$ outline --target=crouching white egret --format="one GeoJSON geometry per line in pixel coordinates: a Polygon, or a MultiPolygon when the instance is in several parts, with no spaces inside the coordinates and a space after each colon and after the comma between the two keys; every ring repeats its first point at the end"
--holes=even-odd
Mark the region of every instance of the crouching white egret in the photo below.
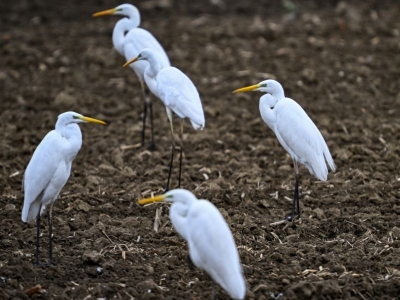
{"type": "MultiPolygon", "coordinates": [[[[93,17],[98,17],[110,15],[121,15],[125,17],[118,21],[115,26],[113,31],[112,38],[113,44],[118,53],[123,56],[128,60],[138,55],[140,51],[145,48],[149,48],[156,52],[159,58],[159,62],[162,68],[165,67],[170,66],[170,61],[164,49],[155,37],[148,31],[142,28],[139,28],[141,19],[139,11],[136,7],[130,4],[123,4],[111,9],[110,9],[93,14],[93,17]]],[[[131,66],[138,77],[141,85],[142,93],[142,97],[144,108],[142,134],[142,146],[144,146],[145,138],[145,132],[147,112],[147,108],[149,108],[150,116],[151,142],[150,147],[154,149],[154,137],[153,122],[152,103],[150,95],[146,95],[147,91],[144,84],[144,72],[148,64],[145,60],[131,66]]]]}
{"type": "Polygon", "coordinates": [[[141,206],[148,203],[164,201],[172,202],[170,209],[170,219],[176,231],[187,241],[189,248],[189,256],[194,265],[205,271],[211,276],[212,280],[216,282],[234,299],[244,299],[246,291],[246,286],[238,252],[232,233],[228,225],[219,211],[211,202],[203,199],[199,200],[189,191],[182,189],[176,189],[155,197],[139,200],[138,202],[141,206]]]}
{"type": "Polygon", "coordinates": [[[124,66],[125,67],[135,62],[144,60],[149,62],[149,66],[147,66],[144,73],[144,77],[147,85],[153,94],[162,100],[166,108],[171,130],[172,144],[172,151],[166,189],[168,192],[174,156],[175,146],[173,131],[173,120],[172,111],[181,118],[180,143],[179,181],[179,188],[181,185],[181,172],[183,144],[183,119],[188,117],[192,124],[193,128],[202,130],[205,125],[205,118],[199,94],[193,82],[181,71],[174,67],[168,67],[162,68],[159,62],[158,54],[150,49],[143,49],[138,56],[128,61],[124,66]]]}
{"type": "Polygon", "coordinates": [[[66,183],[70,175],[71,165],[73,160],[80,149],[82,144],[82,135],[79,127],[76,123],[87,122],[101,124],[107,124],[103,121],[83,116],[74,112],[66,112],[59,115],[55,126],[55,130],[50,131],[43,139],[34,152],[25,172],[23,181],[24,197],[24,204],[21,217],[23,222],[30,222],[36,218],[37,222],[36,250],[35,265],[39,266],[39,245],[40,223],[40,217],[46,206],[51,205],[48,216],[49,226],[49,259],[48,264],[53,264],[52,253],[52,224],[51,219],[52,207],[61,190],[66,183]]]}
{"type": "Polygon", "coordinates": [[[280,83],[274,80],[266,80],[257,84],[235,90],[234,93],[253,91],[259,91],[267,93],[260,98],[259,107],[261,116],[264,121],[276,135],[280,143],[291,156],[294,164],[295,182],[295,188],[291,216],[286,217],[290,221],[294,220],[295,206],[297,203],[297,215],[300,219],[299,194],[298,188],[299,182],[299,177],[298,162],[304,164],[315,177],[322,181],[326,181],[328,173],[327,163],[331,170],[335,172],[335,165],[329,150],[322,135],[316,126],[299,104],[293,100],[285,97],[283,88],[280,83]]]}

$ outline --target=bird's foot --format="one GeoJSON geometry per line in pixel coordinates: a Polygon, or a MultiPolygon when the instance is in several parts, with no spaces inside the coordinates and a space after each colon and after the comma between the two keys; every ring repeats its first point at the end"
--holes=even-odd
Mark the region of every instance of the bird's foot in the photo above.
{"type": "Polygon", "coordinates": [[[164,191],[164,194],[168,192],[169,191],[169,187],[166,187],[164,191]]]}
{"type": "Polygon", "coordinates": [[[45,263],[35,263],[35,267],[46,267],[55,266],[56,264],[52,261],[45,263]]]}
{"type": "Polygon", "coordinates": [[[155,143],[153,142],[151,142],[148,146],[148,150],[153,151],[156,149],[155,143]]]}
{"type": "Polygon", "coordinates": [[[141,144],[142,149],[143,148],[145,148],[150,151],[154,151],[156,148],[155,143],[153,142],[149,142],[151,143],[147,144],[143,142],[141,144]]]}
{"type": "Polygon", "coordinates": [[[285,217],[285,220],[289,222],[292,222],[295,218],[295,216],[291,215],[289,215],[285,217]]]}
{"type": "Polygon", "coordinates": [[[286,221],[291,222],[295,221],[296,219],[300,219],[300,215],[288,215],[285,219],[286,221]]]}
{"type": "Polygon", "coordinates": [[[280,220],[269,224],[272,226],[280,225],[282,224],[286,224],[284,228],[285,228],[290,224],[295,225],[295,221],[298,220],[300,220],[300,216],[298,215],[292,216],[294,215],[289,215],[283,219],[280,220]]]}

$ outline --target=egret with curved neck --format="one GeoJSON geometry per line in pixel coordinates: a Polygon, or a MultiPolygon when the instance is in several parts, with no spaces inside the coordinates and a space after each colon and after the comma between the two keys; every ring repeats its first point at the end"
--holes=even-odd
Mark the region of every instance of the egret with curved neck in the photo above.
{"type": "Polygon", "coordinates": [[[188,118],[192,124],[193,128],[202,130],[205,125],[204,113],[198,91],[191,80],[181,71],[174,67],[162,67],[157,53],[151,49],[143,49],[137,56],[126,63],[124,67],[146,60],[149,64],[144,71],[144,78],[147,85],[155,96],[161,99],[166,107],[168,117],[170,124],[172,143],[172,150],[166,189],[169,190],[169,186],[174,156],[175,144],[173,133],[173,120],[172,111],[181,118],[180,143],[179,181],[179,188],[181,185],[181,172],[182,162],[183,140],[183,119],[188,118]]]}
{"type": "MultiPolygon", "coordinates": [[[[161,67],[165,67],[170,66],[170,61],[164,49],[154,36],[148,31],[142,28],[138,28],[140,25],[141,19],[139,11],[136,7],[130,4],[122,4],[115,8],[103,11],[93,14],[94,17],[98,17],[110,15],[121,15],[125,17],[117,22],[113,30],[112,41],[115,48],[120,55],[124,56],[126,60],[138,55],[143,48],[149,48],[158,53],[161,67]]],[[[148,63],[144,61],[131,66],[132,68],[139,79],[141,85],[143,105],[144,105],[143,122],[141,138],[142,140],[142,146],[144,146],[145,140],[145,132],[147,113],[148,108],[150,115],[151,143],[149,147],[154,148],[154,135],[152,102],[150,97],[147,93],[144,83],[144,71],[148,65],[148,63]]]]}
{"type": "Polygon", "coordinates": [[[164,201],[173,203],[170,209],[170,219],[176,231],[187,241],[189,248],[189,257],[195,266],[205,271],[211,276],[212,280],[216,282],[234,299],[244,299],[246,291],[246,286],[243,274],[238,251],[231,231],[228,225],[219,211],[212,203],[207,200],[199,200],[189,191],[182,189],[175,189],[157,197],[139,200],[139,204],[143,205],[148,203],[164,201]]]}
{"type": "Polygon", "coordinates": [[[51,205],[48,215],[49,229],[49,259],[48,264],[53,264],[52,251],[52,207],[61,190],[66,183],[70,175],[72,162],[80,149],[82,144],[82,135],[78,123],[87,122],[98,124],[107,124],[103,121],[83,116],[74,112],[66,112],[59,115],[55,126],[55,130],[50,131],[43,139],[34,152],[25,172],[23,181],[24,199],[24,203],[21,218],[23,222],[30,222],[37,218],[37,227],[36,246],[35,265],[39,266],[39,247],[40,225],[40,218],[47,205],[51,205]]]}
{"type": "Polygon", "coordinates": [[[293,100],[285,97],[283,88],[281,84],[274,80],[266,80],[257,84],[235,90],[234,93],[253,91],[258,91],[267,93],[260,98],[259,106],[261,117],[274,133],[282,146],[291,155],[294,164],[295,182],[295,188],[292,207],[292,214],[286,218],[290,221],[294,220],[296,204],[297,206],[297,215],[300,219],[299,194],[298,190],[300,175],[298,168],[298,163],[304,164],[313,175],[318,179],[326,182],[328,173],[328,166],[333,172],[336,168],[329,150],[325,141],[322,135],[316,126],[299,104],[293,100]]]}

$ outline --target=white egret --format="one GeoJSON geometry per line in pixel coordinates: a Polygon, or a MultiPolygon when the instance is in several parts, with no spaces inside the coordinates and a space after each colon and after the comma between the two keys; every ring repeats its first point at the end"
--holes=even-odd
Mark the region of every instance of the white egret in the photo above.
{"type": "Polygon", "coordinates": [[[71,165],[73,160],[80,149],[82,144],[82,135],[79,127],[76,123],[87,122],[101,124],[107,124],[103,121],[83,116],[74,112],[66,112],[59,115],[55,126],[55,130],[50,131],[41,142],[34,152],[25,172],[23,181],[24,197],[24,204],[21,217],[23,222],[30,222],[36,218],[37,222],[36,253],[35,265],[39,266],[39,245],[40,223],[40,217],[47,205],[51,205],[48,216],[49,226],[49,264],[53,264],[52,255],[52,227],[51,216],[53,204],[70,176],[71,165]]]}
{"type": "Polygon", "coordinates": [[[175,148],[175,144],[173,134],[173,120],[172,111],[181,118],[180,143],[179,183],[179,188],[181,184],[181,173],[183,142],[183,119],[188,117],[192,124],[193,128],[202,130],[205,125],[205,120],[202,105],[198,91],[191,80],[181,71],[174,67],[166,67],[162,68],[159,62],[158,54],[151,49],[143,49],[138,56],[127,62],[124,67],[136,62],[145,60],[149,62],[149,66],[145,70],[144,75],[145,81],[151,92],[156,96],[161,99],[166,107],[168,117],[170,124],[172,143],[172,152],[166,190],[168,190],[170,180],[175,148]]]}
{"type": "Polygon", "coordinates": [[[257,84],[235,90],[234,93],[253,91],[259,91],[267,93],[260,98],[259,108],[261,116],[264,121],[276,135],[277,138],[285,150],[291,155],[294,164],[295,182],[295,189],[292,208],[292,214],[287,219],[290,221],[294,219],[295,207],[297,202],[297,212],[298,218],[300,218],[299,195],[298,186],[300,177],[297,163],[301,163],[305,165],[311,173],[318,179],[326,182],[328,173],[327,163],[331,170],[335,172],[335,165],[329,150],[322,135],[316,126],[299,104],[293,100],[285,97],[283,88],[280,83],[274,80],[266,80],[257,84]]]}
{"type": "Polygon", "coordinates": [[[139,204],[143,205],[148,203],[164,201],[172,202],[170,209],[170,219],[176,231],[187,241],[189,248],[189,256],[194,265],[205,271],[211,276],[212,280],[216,282],[234,299],[244,299],[246,291],[246,286],[238,252],[232,233],[228,225],[219,211],[211,202],[203,199],[199,200],[189,191],[182,189],[176,189],[170,191],[165,194],[150,198],[139,200],[139,204]]]}
{"type": "MultiPolygon", "coordinates": [[[[125,17],[117,22],[114,28],[112,38],[113,44],[118,53],[126,58],[127,60],[138,55],[141,50],[145,48],[149,48],[158,53],[159,60],[161,67],[165,67],[170,66],[170,61],[164,49],[154,36],[148,31],[142,28],[139,28],[141,19],[140,14],[137,8],[130,4],[123,4],[114,8],[93,14],[94,17],[97,17],[111,15],[121,15],[125,17]]],[[[142,146],[144,146],[145,138],[145,128],[147,113],[147,108],[149,108],[150,114],[151,142],[150,148],[154,147],[153,115],[152,110],[152,102],[150,96],[146,97],[146,91],[144,83],[144,72],[148,64],[146,61],[142,61],[132,66],[132,68],[138,77],[141,85],[142,93],[142,97],[144,108],[142,134],[142,146]]]]}

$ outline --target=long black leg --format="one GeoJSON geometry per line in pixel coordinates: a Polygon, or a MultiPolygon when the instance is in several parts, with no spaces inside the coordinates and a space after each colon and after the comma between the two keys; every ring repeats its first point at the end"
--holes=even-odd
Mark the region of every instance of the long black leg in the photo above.
{"type": "Polygon", "coordinates": [[[300,211],[299,196],[299,188],[300,174],[297,174],[296,177],[296,184],[297,188],[295,189],[297,192],[297,211],[298,219],[300,219],[300,211]]]}
{"type": "Polygon", "coordinates": [[[181,181],[182,161],[183,143],[183,119],[181,119],[180,122],[180,153],[179,170],[179,183],[178,188],[182,187],[181,186],[181,181]]]}
{"type": "Polygon", "coordinates": [[[35,266],[39,266],[39,250],[40,242],[39,244],[40,228],[40,217],[41,209],[42,205],[40,204],[38,213],[37,218],[37,228],[36,243],[35,260],[35,266]]]}
{"type": "Polygon", "coordinates": [[[299,193],[298,189],[299,183],[299,178],[297,174],[295,177],[295,186],[293,199],[292,210],[291,216],[290,217],[292,222],[294,220],[296,208],[296,203],[297,205],[298,212],[299,210],[299,193]]]}
{"type": "Polygon", "coordinates": [[[150,119],[151,137],[150,151],[155,149],[154,136],[153,118],[153,114],[152,103],[153,105],[152,99],[150,94],[148,95],[149,99],[149,102],[148,107],[149,105],[150,119]]]}
{"type": "Polygon", "coordinates": [[[49,259],[48,264],[51,265],[53,264],[53,250],[52,243],[53,245],[52,227],[52,210],[54,202],[51,205],[51,207],[48,215],[49,231],[49,259]]]}
{"type": "Polygon", "coordinates": [[[298,218],[300,218],[299,196],[299,183],[300,175],[299,175],[297,162],[294,159],[294,164],[295,182],[295,186],[292,205],[292,210],[291,215],[287,216],[286,219],[288,221],[293,221],[295,217],[296,205],[297,203],[297,210],[298,218]]]}
{"type": "Polygon", "coordinates": [[[165,192],[169,191],[169,187],[171,175],[173,163],[174,157],[175,146],[173,130],[173,123],[171,118],[170,122],[171,136],[172,141],[171,158],[169,168],[167,183],[166,187],[165,192]]]}
{"type": "Polygon", "coordinates": [[[293,198],[292,205],[292,210],[291,215],[288,216],[288,220],[291,221],[295,220],[294,219],[295,210],[296,206],[297,190],[297,179],[295,182],[295,186],[293,198]]]}
{"type": "Polygon", "coordinates": [[[143,82],[141,81],[142,96],[143,106],[143,116],[142,133],[142,137],[141,135],[142,140],[141,143],[142,147],[145,146],[145,131],[146,127],[147,109],[147,103],[145,91],[145,87],[143,82]]]}

